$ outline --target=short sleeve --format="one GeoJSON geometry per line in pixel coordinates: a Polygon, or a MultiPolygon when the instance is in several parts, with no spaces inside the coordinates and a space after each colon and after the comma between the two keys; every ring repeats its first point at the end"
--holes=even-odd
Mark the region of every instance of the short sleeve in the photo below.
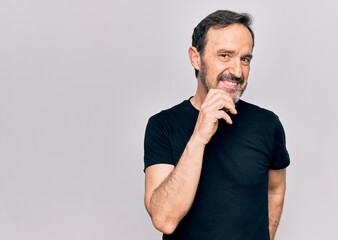
{"type": "Polygon", "coordinates": [[[283,127],[278,117],[276,115],[276,121],[274,134],[273,151],[272,157],[270,165],[270,169],[277,170],[285,168],[290,164],[290,159],[289,154],[286,147],[286,141],[285,132],[283,127]]]}
{"type": "Polygon", "coordinates": [[[163,163],[170,164],[174,165],[172,158],[172,154],[170,140],[169,141],[170,131],[167,123],[156,115],[151,117],[148,122],[146,128],[144,142],[144,170],[151,165],[163,163]]]}

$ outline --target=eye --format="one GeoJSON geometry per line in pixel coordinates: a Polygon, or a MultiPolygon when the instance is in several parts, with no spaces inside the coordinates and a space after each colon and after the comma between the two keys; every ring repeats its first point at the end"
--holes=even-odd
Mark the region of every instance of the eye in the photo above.
{"type": "Polygon", "coordinates": [[[224,60],[228,60],[232,57],[227,53],[220,53],[219,56],[220,59],[224,61],[224,60]]]}
{"type": "Polygon", "coordinates": [[[241,57],[241,61],[244,63],[242,64],[249,65],[251,61],[251,57],[243,57],[242,59],[241,57]]]}

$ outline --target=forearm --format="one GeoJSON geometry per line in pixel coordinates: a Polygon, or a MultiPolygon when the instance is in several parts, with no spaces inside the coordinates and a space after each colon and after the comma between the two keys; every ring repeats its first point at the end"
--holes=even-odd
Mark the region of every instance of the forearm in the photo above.
{"type": "Polygon", "coordinates": [[[176,228],[178,224],[190,209],[195,197],[201,173],[204,151],[206,145],[217,130],[219,120],[222,119],[229,124],[233,123],[227,112],[234,114],[237,113],[233,99],[226,94],[223,90],[217,89],[210,89],[206,96],[198,99],[193,98],[197,109],[199,109],[199,114],[195,126],[194,131],[180,159],[175,167],[169,166],[154,166],[146,169],[146,186],[145,203],[154,225],[159,230],[168,234],[172,233],[176,228]]]}
{"type": "Polygon", "coordinates": [[[168,176],[154,191],[150,199],[148,211],[156,228],[163,232],[171,233],[190,208],[193,202],[199,181],[202,165],[204,149],[205,145],[201,144],[192,137],[187,145],[181,157],[176,166],[168,176]]]}
{"type": "Polygon", "coordinates": [[[274,240],[277,229],[281,216],[283,208],[284,198],[284,193],[269,193],[268,197],[269,215],[269,224],[270,240],[274,240]]]}

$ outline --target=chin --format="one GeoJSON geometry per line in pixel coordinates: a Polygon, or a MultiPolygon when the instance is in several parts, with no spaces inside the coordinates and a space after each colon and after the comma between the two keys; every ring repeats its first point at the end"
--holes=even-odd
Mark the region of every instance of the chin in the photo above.
{"type": "Polygon", "coordinates": [[[234,103],[237,103],[240,99],[240,98],[242,95],[243,94],[243,90],[239,89],[233,90],[235,89],[228,90],[230,89],[225,89],[225,91],[228,95],[230,97],[233,99],[234,103]]]}
{"type": "Polygon", "coordinates": [[[241,96],[235,96],[237,97],[233,98],[233,100],[235,104],[239,101],[241,96]]]}

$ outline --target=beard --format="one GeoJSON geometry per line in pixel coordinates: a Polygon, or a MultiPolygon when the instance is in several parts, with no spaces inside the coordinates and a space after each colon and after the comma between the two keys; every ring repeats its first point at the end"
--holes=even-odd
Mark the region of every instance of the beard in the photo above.
{"type": "MultiPolygon", "coordinates": [[[[201,68],[199,72],[199,76],[203,87],[206,93],[208,93],[211,87],[212,88],[217,88],[221,89],[218,86],[220,81],[226,80],[226,79],[234,81],[236,81],[241,87],[244,82],[244,78],[242,75],[239,79],[233,75],[229,73],[222,73],[217,76],[216,86],[209,86],[207,79],[207,67],[203,60],[201,62],[201,68]]],[[[233,100],[236,104],[237,103],[244,92],[246,88],[246,86],[243,87],[245,88],[227,89],[229,88],[224,89],[222,88],[233,100]]]]}

